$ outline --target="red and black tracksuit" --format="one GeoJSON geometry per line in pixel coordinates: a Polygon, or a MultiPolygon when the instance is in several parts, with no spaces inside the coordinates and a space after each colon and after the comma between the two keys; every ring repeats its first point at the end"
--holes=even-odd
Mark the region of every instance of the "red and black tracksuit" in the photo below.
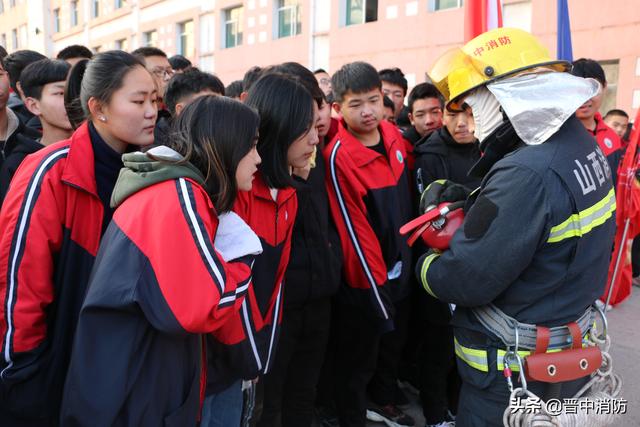
{"type": "Polygon", "coordinates": [[[621,140],[614,130],[612,129],[604,122],[600,113],[596,113],[594,118],[596,125],[595,129],[589,131],[596,140],[600,148],[606,157],[612,174],[614,188],[616,188],[617,182],[617,176],[618,168],[624,153],[621,140]]]}
{"type": "Polygon", "coordinates": [[[44,426],[57,424],[60,401],[78,315],[102,234],[105,207],[99,196],[94,168],[96,161],[88,124],[84,124],[70,138],[42,149],[26,158],[14,176],[0,214],[0,293],[2,300],[0,311],[0,335],[2,339],[0,365],[0,424],[15,426],[44,426]]]}
{"type": "Polygon", "coordinates": [[[257,369],[255,373],[267,374],[272,364],[278,340],[279,326],[282,316],[284,277],[290,255],[292,230],[298,208],[295,190],[290,187],[279,189],[275,201],[260,172],[253,182],[252,191],[239,193],[233,209],[251,228],[259,237],[264,251],[255,258],[253,269],[253,288],[249,291],[247,308],[243,307],[244,326],[248,329],[253,328],[257,352],[254,355],[257,369]]]}
{"type": "Polygon", "coordinates": [[[345,123],[341,122],[337,134],[325,150],[327,165],[327,183],[331,210],[340,238],[344,259],[343,278],[344,282],[339,291],[336,307],[337,336],[336,373],[336,399],[342,426],[364,425],[366,404],[365,391],[378,363],[378,351],[383,332],[390,331],[393,327],[395,304],[407,298],[410,294],[409,279],[411,268],[411,254],[404,238],[399,235],[398,229],[411,218],[412,208],[407,161],[406,144],[395,126],[382,121],[379,127],[382,145],[381,152],[366,147],[348,131],[345,123]]]}
{"type": "Polygon", "coordinates": [[[250,257],[226,263],[213,247],[213,242],[218,226],[218,219],[213,204],[201,184],[192,179],[181,177],[160,182],[138,191],[124,200],[115,213],[101,245],[85,301],[81,311],[63,400],[61,421],[64,426],[195,426],[199,417],[201,403],[204,398],[207,369],[203,334],[217,330],[240,309],[251,280],[250,257]]]}

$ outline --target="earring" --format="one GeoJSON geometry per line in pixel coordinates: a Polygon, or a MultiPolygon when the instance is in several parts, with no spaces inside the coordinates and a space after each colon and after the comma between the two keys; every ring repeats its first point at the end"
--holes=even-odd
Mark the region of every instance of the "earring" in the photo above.
{"type": "Polygon", "coordinates": [[[100,116],[99,119],[100,121],[105,122],[106,122],[106,117],[104,116],[100,116]]]}

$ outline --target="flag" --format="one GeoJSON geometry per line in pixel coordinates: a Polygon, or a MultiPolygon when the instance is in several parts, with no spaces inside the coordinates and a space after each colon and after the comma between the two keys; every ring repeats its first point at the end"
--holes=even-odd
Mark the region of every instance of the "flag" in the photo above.
{"type": "Polygon", "coordinates": [[[502,4],[501,0],[469,0],[465,2],[465,43],[479,35],[489,30],[501,27],[503,26],[502,17],[502,4]]]}
{"type": "Polygon", "coordinates": [[[616,201],[617,205],[616,218],[616,233],[614,243],[614,248],[609,268],[607,283],[601,300],[606,302],[609,294],[609,289],[613,287],[609,304],[615,305],[621,302],[630,295],[632,287],[632,269],[630,257],[631,245],[634,237],[640,234],[640,184],[636,176],[639,166],[638,145],[640,141],[640,109],[639,109],[634,123],[635,125],[618,172],[618,182],[616,190],[616,201]]]}
{"type": "Polygon", "coordinates": [[[557,58],[571,62],[573,61],[571,33],[568,5],[568,0],[557,0],[557,58]]]}

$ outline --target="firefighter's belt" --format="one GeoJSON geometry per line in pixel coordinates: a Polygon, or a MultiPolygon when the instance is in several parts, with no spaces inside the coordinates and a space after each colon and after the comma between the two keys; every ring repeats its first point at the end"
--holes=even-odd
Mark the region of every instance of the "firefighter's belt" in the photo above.
{"type": "MultiPolygon", "coordinates": [[[[484,306],[473,308],[472,312],[481,324],[489,331],[503,342],[507,348],[514,348],[526,350],[535,350],[536,346],[537,332],[537,325],[522,323],[509,316],[492,304],[489,304],[484,306]]],[[[549,336],[548,349],[559,349],[571,346],[573,340],[572,335],[567,326],[561,326],[557,327],[549,328],[549,336]]],[[[582,337],[588,332],[593,323],[595,316],[593,310],[590,306],[575,322],[580,328],[582,337]]]]}

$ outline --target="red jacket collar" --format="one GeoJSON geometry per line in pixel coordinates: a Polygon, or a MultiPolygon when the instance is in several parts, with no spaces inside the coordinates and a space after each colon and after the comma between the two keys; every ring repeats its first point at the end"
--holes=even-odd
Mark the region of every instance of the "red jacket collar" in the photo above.
{"type": "Polygon", "coordinates": [[[62,176],[62,181],[68,184],[88,192],[98,197],[95,175],[95,167],[94,154],[89,132],[88,123],[85,121],[72,135],[70,139],[70,148],[64,168],[62,176]]]}
{"type": "MultiPolygon", "coordinates": [[[[378,158],[381,154],[365,146],[348,130],[345,121],[340,120],[337,136],[342,145],[348,152],[358,167],[362,167],[378,158]]],[[[378,130],[379,129],[387,153],[390,153],[395,144],[399,141],[399,133],[393,124],[381,120],[378,130]]]]}
{"type": "MultiPolygon", "coordinates": [[[[274,202],[270,189],[266,184],[262,175],[260,172],[256,172],[256,177],[253,182],[252,190],[251,191],[256,197],[267,200],[271,202],[274,202]]],[[[289,199],[295,194],[295,189],[292,187],[287,187],[282,189],[278,189],[278,193],[275,202],[278,206],[282,206],[289,199]]]]}

